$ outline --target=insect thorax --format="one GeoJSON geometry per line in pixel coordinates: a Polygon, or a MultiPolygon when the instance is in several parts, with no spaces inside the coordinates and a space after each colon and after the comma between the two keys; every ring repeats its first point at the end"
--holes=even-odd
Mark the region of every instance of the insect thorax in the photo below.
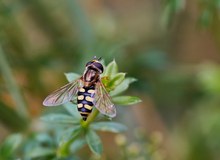
{"type": "Polygon", "coordinates": [[[100,73],[96,70],[88,68],[87,67],[83,75],[83,80],[85,84],[89,84],[87,85],[84,86],[89,86],[94,84],[95,83],[99,80],[100,73]]]}

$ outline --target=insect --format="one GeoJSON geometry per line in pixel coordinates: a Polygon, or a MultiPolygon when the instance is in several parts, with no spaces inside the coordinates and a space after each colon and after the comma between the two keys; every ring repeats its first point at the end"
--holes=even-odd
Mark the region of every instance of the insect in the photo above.
{"type": "Polygon", "coordinates": [[[104,84],[102,83],[100,75],[104,72],[104,68],[100,61],[101,58],[97,58],[95,57],[90,61],[86,64],[84,73],[81,77],[67,84],[60,88],[61,89],[56,90],[46,97],[42,104],[45,106],[55,106],[63,104],[70,101],[74,101],[72,100],[77,97],[77,106],[78,110],[81,115],[83,120],[86,121],[88,116],[92,111],[94,105],[101,113],[106,115],[112,118],[116,116],[116,110],[115,106],[112,102],[110,96],[106,90],[104,84]]]}

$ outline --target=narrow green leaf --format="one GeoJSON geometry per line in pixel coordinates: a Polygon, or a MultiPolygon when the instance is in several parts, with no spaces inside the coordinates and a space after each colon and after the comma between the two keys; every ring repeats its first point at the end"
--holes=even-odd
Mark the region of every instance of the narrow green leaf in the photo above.
{"type": "Polygon", "coordinates": [[[20,134],[15,134],[11,135],[5,139],[5,141],[1,144],[0,149],[0,153],[1,157],[3,157],[7,158],[12,156],[13,155],[14,155],[15,150],[18,148],[22,141],[22,135],[20,134]]]}
{"type": "Polygon", "coordinates": [[[65,73],[66,79],[67,77],[68,82],[71,82],[79,78],[81,76],[79,74],[70,72],[71,73],[65,73]]]}
{"type": "Polygon", "coordinates": [[[74,126],[64,131],[62,135],[61,141],[65,142],[70,141],[68,140],[76,136],[77,134],[78,136],[78,134],[81,129],[79,125],[75,125],[77,126],[74,126]]]}
{"type": "Polygon", "coordinates": [[[113,122],[97,122],[92,124],[91,123],[91,127],[96,130],[105,131],[107,131],[117,133],[122,132],[128,129],[127,128],[125,125],[119,123],[113,122]]]}
{"type": "Polygon", "coordinates": [[[44,157],[52,155],[55,155],[56,153],[55,149],[48,148],[42,147],[37,147],[35,148],[34,148],[27,153],[26,158],[31,159],[33,158],[44,157]]]}
{"type": "Polygon", "coordinates": [[[117,86],[116,87],[113,91],[110,92],[110,95],[113,96],[117,95],[121,93],[122,93],[127,90],[130,84],[136,81],[137,81],[137,79],[130,77],[126,78],[125,78],[121,84],[117,86]]]}
{"type": "Polygon", "coordinates": [[[78,139],[76,140],[72,143],[72,144],[70,148],[71,152],[75,153],[76,152],[80,149],[86,144],[86,140],[84,139],[78,139]]]}
{"type": "Polygon", "coordinates": [[[27,105],[25,104],[24,97],[23,97],[19,87],[13,74],[12,69],[9,64],[6,55],[8,54],[4,53],[4,52],[0,44],[0,69],[3,80],[4,79],[6,83],[5,84],[15,103],[16,103],[16,107],[15,108],[17,112],[17,113],[21,118],[26,119],[28,120],[29,116],[28,110],[27,109],[27,105]]]}
{"type": "Polygon", "coordinates": [[[125,77],[125,73],[118,73],[114,75],[107,85],[107,89],[112,90],[117,86],[121,84],[119,83],[122,83],[125,77]]]}
{"type": "Polygon", "coordinates": [[[112,76],[118,72],[118,67],[114,59],[113,61],[109,63],[107,67],[105,69],[105,73],[104,71],[103,76],[107,76],[111,78],[112,76]]]}
{"type": "Polygon", "coordinates": [[[68,102],[70,103],[66,103],[63,105],[68,112],[75,118],[79,120],[81,120],[81,116],[79,112],[78,111],[77,106],[75,104],[68,102]]]}
{"type": "Polygon", "coordinates": [[[47,145],[53,145],[54,141],[53,143],[53,139],[50,134],[49,136],[49,133],[43,132],[42,132],[40,133],[36,133],[33,138],[35,139],[33,140],[35,140],[39,143],[47,143],[47,145]]]}
{"type": "Polygon", "coordinates": [[[92,152],[98,155],[101,155],[103,150],[103,149],[102,145],[101,140],[98,135],[94,131],[90,129],[90,131],[89,129],[86,135],[86,142],[87,142],[89,147],[92,152]]]}
{"type": "Polygon", "coordinates": [[[137,97],[131,96],[117,96],[119,97],[115,97],[112,99],[115,104],[120,105],[131,105],[141,102],[141,99],[137,97]]]}
{"type": "Polygon", "coordinates": [[[62,114],[48,114],[46,115],[41,117],[40,119],[43,121],[50,123],[57,124],[57,123],[62,124],[77,124],[79,123],[78,119],[76,119],[73,117],[68,115],[62,114]]]}
{"type": "Polygon", "coordinates": [[[79,126],[77,126],[71,129],[73,130],[71,132],[73,133],[69,133],[65,136],[68,136],[64,138],[63,137],[59,144],[59,148],[57,150],[57,156],[60,157],[67,157],[70,153],[70,147],[73,142],[77,139],[80,134],[82,130],[80,129],[83,129],[79,126]]]}

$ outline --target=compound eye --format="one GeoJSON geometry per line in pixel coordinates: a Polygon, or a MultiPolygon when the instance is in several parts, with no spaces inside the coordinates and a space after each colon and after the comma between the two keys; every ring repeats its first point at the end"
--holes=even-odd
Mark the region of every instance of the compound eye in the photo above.
{"type": "Polygon", "coordinates": [[[104,71],[103,66],[101,63],[100,63],[94,63],[94,67],[95,65],[103,74],[103,69],[104,71]]]}
{"type": "Polygon", "coordinates": [[[93,62],[94,61],[90,61],[85,65],[87,66],[92,64],[93,62]]]}

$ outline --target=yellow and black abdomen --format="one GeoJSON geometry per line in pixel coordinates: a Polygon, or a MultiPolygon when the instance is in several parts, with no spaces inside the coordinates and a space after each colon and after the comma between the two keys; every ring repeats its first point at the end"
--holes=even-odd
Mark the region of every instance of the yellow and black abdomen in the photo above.
{"type": "Polygon", "coordinates": [[[87,118],[92,111],[93,107],[93,103],[95,91],[95,86],[93,85],[89,87],[85,87],[85,86],[79,89],[78,93],[77,102],[78,111],[79,111],[84,121],[86,121],[87,118]]]}

